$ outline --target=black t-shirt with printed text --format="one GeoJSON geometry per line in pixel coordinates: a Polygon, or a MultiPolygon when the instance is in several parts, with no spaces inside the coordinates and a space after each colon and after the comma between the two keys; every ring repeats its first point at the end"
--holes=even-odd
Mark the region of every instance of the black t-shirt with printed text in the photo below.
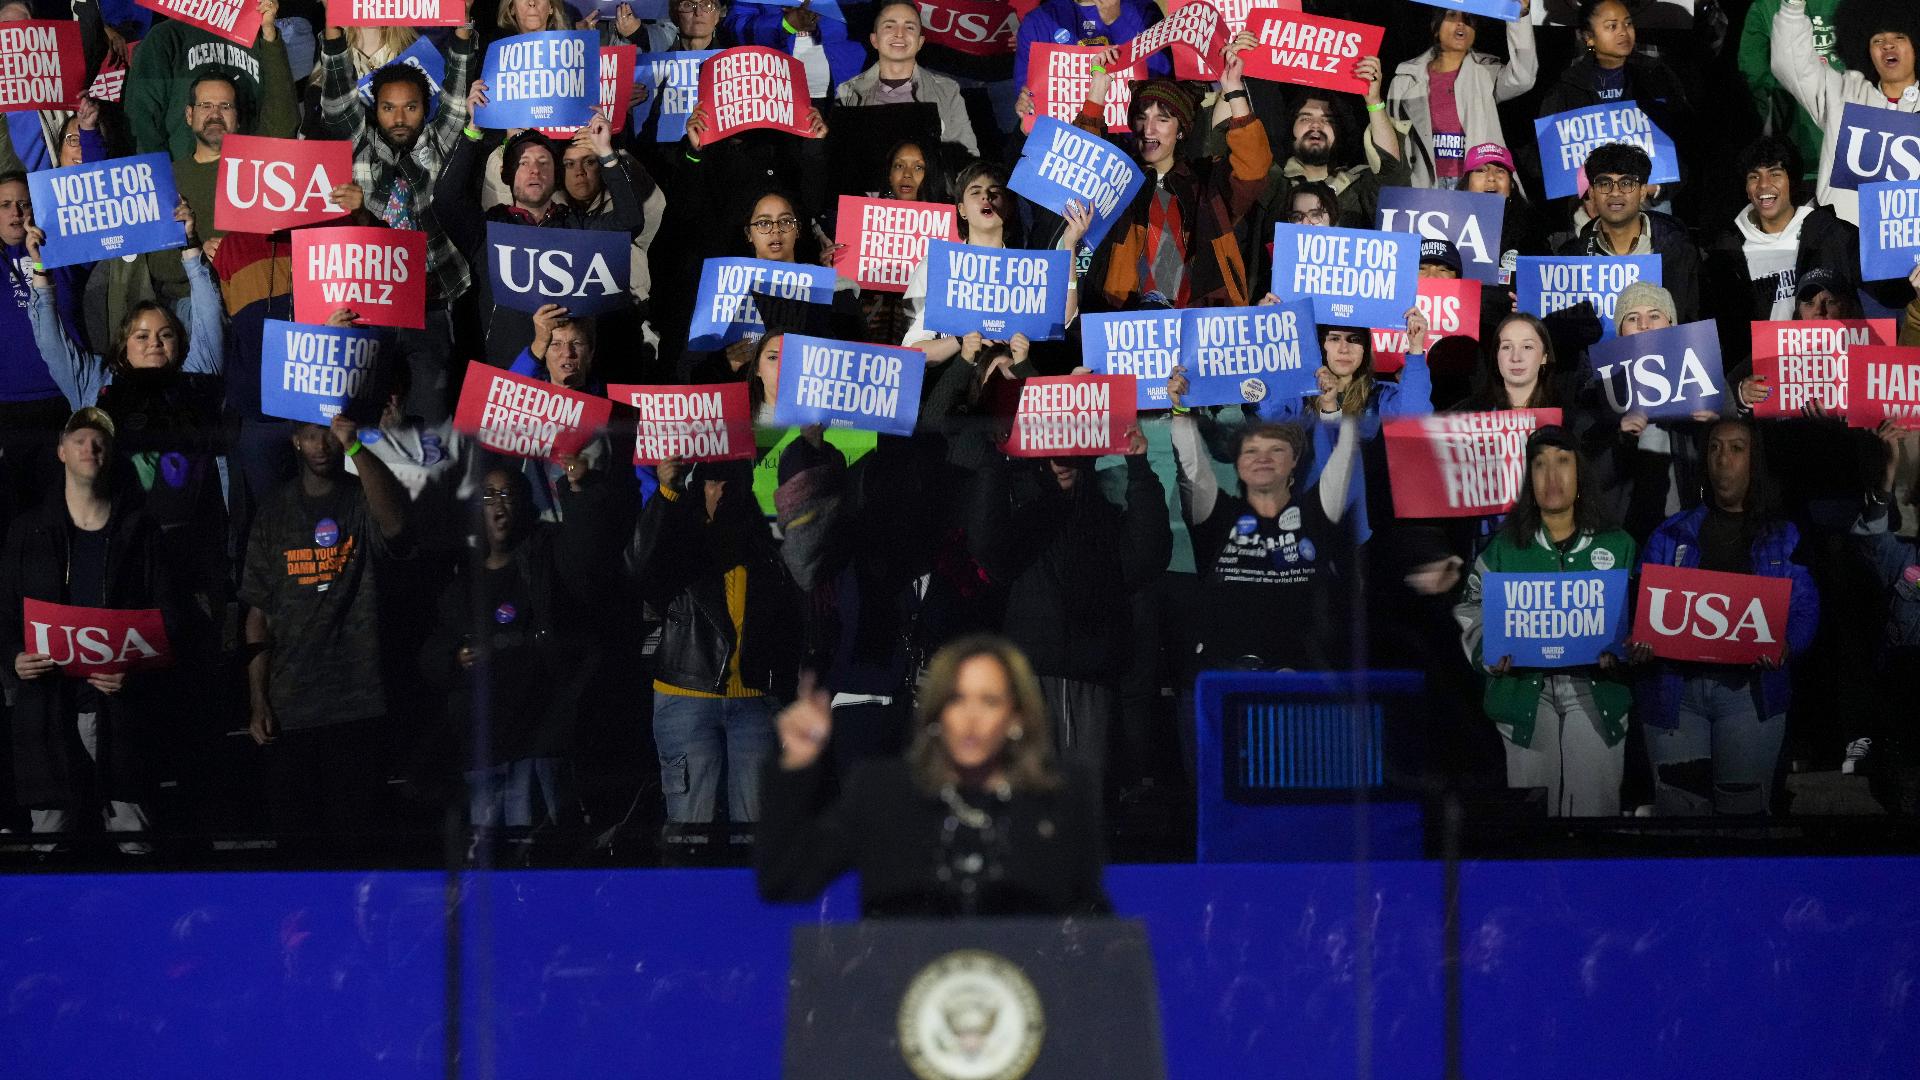
{"type": "Polygon", "coordinates": [[[1328,653],[1331,599],[1335,595],[1346,532],[1344,526],[1327,519],[1316,485],[1294,500],[1275,518],[1258,517],[1243,498],[1221,491],[1209,517],[1191,529],[1197,569],[1206,591],[1201,668],[1233,665],[1255,656],[1267,666],[1309,669],[1326,667],[1334,657],[1328,653]]]}

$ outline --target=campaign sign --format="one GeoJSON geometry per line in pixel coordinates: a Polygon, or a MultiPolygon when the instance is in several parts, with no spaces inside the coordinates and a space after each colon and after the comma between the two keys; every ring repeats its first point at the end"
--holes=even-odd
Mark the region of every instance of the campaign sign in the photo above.
{"type": "Polygon", "coordinates": [[[186,246],[185,225],[173,218],[178,201],[170,158],[163,152],[31,172],[28,179],[35,223],[47,232],[41,250],[41,261],[47,269],[186,246]]]}
{"type": "Polygon", "coordinates": [[[1629,570],[1622,568],[1587,572],[1553,573],[1488,573],[1481,579],[1483,624],[1482,657],[1490,667],[1509,656],[1514,668],[1559,668],[1595,664],[1602,653],[1618,653],[1625,637],[1629,570]]]}
{"type": "Polygon", "coordinates": [[[224,138],[218,166],[214,222],[221,231],[267,234],[344,217],[349,212],[328,199],[333,187],[352,182],[352,143],[345,141],[285,139],[230,134],[224,138]]]}
{"type": "Polygon", "coordinates": [[[381,347],[381,332],[370,328],[308,325],[267,318],[263,325],[260,369],[261,410],[265,415],[325,425],[352,403],[377,397],[381,388],[374,378],[381,347]]]}
{"type": "Polygon", "coordinates": [[[502,454],[539,460],[553,460],[577,454],[607,427],[613,402],[478,363],[469,366],[455,412],[455,429],[474,438],[482,448],[502,454]]]}
{"type": "Polygon", "coordinates": [[[1130,448],[1130,432],[1136,421],[1136,389],[1131,375],[1080,375],[1076,376],[1027,378],[1022,384],[1010,433],[1002,448],[1009,457],[1095,456],[1126,453],[1130,448]]]}
{"type": "MultiPolygon", "coordinates": [[[[1481,282],[1469,279],[1421,278],[1419,282],[1415,305],[1427,318],[1429,325],[1427,347],[1429,351],[1443,337],[1460,336],[1479,341],[1481,282]]],[[[1389,373],[1403,365],[1409,344],[1407,332],[1403,323],[1399,328],[1375,328],[1371,329],[1375,373],[1389,373]]]]}
{"type": "MultiPolygon", "coordinates": [[[[687,120],[699,102],[700,74],[703,62],[719,53],[717,49],[643,54],[635,58],[636,77],[649,88],[648,100],[638,108],[652,108],[659,116],[655,138],[657,142],[676,142],[684,137],[687,120]]],[[[644,126],[644,121],[636,121],[636,128],[644,126]]]]}
{"type": "Polygon", "coordinates": [[[1891,346],[1864,345],[1851,348],[1848,356],[1847,419],[1850,427],[1877,428],[1882,421],[1890,420],[1903,429],[1920,429],[1920,348],[1891,346]]]}
{"type": "Polygon", "coordinates": [[[1799,416],[1807,405],[1817,404],[1833,415],[1844,415],[1847,410],[1848,355],[1852,346],[1896,344],[1896,322],[1891,319],[1830,321],[1757,321],[1752,324],[1753,373],[1773,390],[1766,399],[1753,407],[1755,417],[1773,419],[1799,416]]]}
{"type": "Polygon", "coordinates": [[[1184,405],[1252,404],[1270,399],[1294,401],[1317,390],[1316,372],[1322,363],[1317,330],[1310,304],[1303,300],[1271,305],[1237,308],[1183,309],[1179,338],[1181,359],[1189,384],[1184,405]]]}
{"type": "MultiPolygon", "coordinates": [[[[1469,13],[1509,22],[1518,20],[1522,14],[1521,0],[1415,0],[1420,3],[1430,6],[1469,13]]],[[[1539,6],[1546,6],[1543,0],[1539,6]]]]}
{"type": "Polygon", "coordinates": [[[1864,183],[1859,190],[1859,244],[1862,275],[1865,280],[1906,279],[1920,263],[1920,181],[1864,183]]]}
{"type": "Polygon", "coordinates": [[[1638,280],[1662,285],[1661,258],[1655,254],[1617,257],[1589,256],[1519,256],[1516,272],[1517,310],[1545,319],[1555,317],[1597,320],[1603,338],[1615,336],[1615,310],[1619,291],[1638,280]]]}
{"type": "Polygon", "coordinates": [[[1458,518],[1503,514],[1512,508],[1525,474],[1525,443],[1537,427],[1562,423],[1560,409],[1529,409],[1388,419],[1383,424],[1395,515],[1404,518],[1458,518]]]}
{"type": "Polygon", "coordinates": [[[1494,193],[1388,186],[1381,188],[1376,226],[1382,232],[1410,232],[1427,239],[1449,240],[1457,247],[1461,258],[1463,275],[1489,285],[1500,284],[1503,227],[1507,203],[1504,197],[1494,193]]]}
{"type": "MultiPolygon", "coordinates": [[[[583,13],[589,8],[599,13],[600,19],[609,22],[616,19],[622,6],[628,7],[634,18],[649,22],[670,22],[670,12],[668,0],[590,0],[580,7],[583,13]]],[[[821,11],[825,15],[825,8],[815,8],[821,11]]]]}
{"type": "Polygon", "coordinates": [[[756,453],[747,383],[737,381],[707,385],[608,385],[608,398],[632,408],[637,415],[633,464],[654,465],[676,458],[691,462],[753,459],[756,453]]]}
{"type": "Polygon", "coordinates": [[[1832,187],[1854,190],[1872,182],[1902,182],[1920,180],[1920,115],[1849,102],[1844,108],[1829,181],[1832,187]]]}
{"type": "Polygon", "coordinates": [[[1163,409],[1172,406],[1166,385],[1172,369],[1180,360],[1182,311],[1169,309],[1083,315],[1079,320],[1083,365],[1096,373],[1132,376],[1137,393],[1136,410],[1163,409]]]}
{"type": "Polygon", "coordinates": [[[842,248],[835,260],[835,269],[865,290],[899,293],[905,292],[914,268],[925,260],[930,240],[958,240],[957,213],[952,203],[930,203],[841,195],[839,201],[834,242],[842,248]]]}
{"type": "Polygon", "coordinates": [[[833,428],[849,428],[903,436],[912,435],[917,422],[926,358],[922,350],[836,341],[789,333],[781,343],[778,392],[773,418],[776,426],[822,425],[833,428]]]}
{"type": "MultiPolygon", "coordinates": [[[[421,38],[397,55],[389,64],[406,64],[421,72],[427,79],[431,93],[427,105],[427,114],[430,119],[437,111],[445,77],[445,59],[430,40],[421,38]]],[[[372,82],[376,69],[359,78],[356,89],[362,103],[373,105],[372,82]]]]}
{"type": "Polygon", "coordinates": [[[1727,395],[1717,324],[1710,319],[1601,341],[1588,350],[1589,364],[1613,411],[1618,414],[1639,413],[1651,419],[1685,419],[1698,412],[1730,412],[1731,398],[1727,395]]]}
{"type": "Polygon", "coordinates": [[[1010,55],[1016,51],[1020,13],[1004,0],[920,0],[918,5],[922,22],[922,31],[927,42],[973,56],[986,57],[1010,55]]]}
{"type": "Polygon", "coordinates": [[[582,126],[590,121],[600,101],[598,33],[592,31],[543,31],[500,39],[488,47],[481,76],[487,85],[488,102],[475,110],[471,123],[478,128],[503,129],[554,126],[582,126]]]}
{"type": "Polygon", "coordinates": [[[958,336],[977,331],[990,340],[1006,340],[1018,332],[1035,341],[1064,338],[1071,254],[1062,250],[1033,251],[984,248],[941,240],[929,243],[924,323],[930,331],[958,336]]]}
{"type": "Polygon", "coordinates": [[[1632,100],[1588,107],[1535,119],[1545,191],[1549,198],[1573,197],[1578,194],[1578,176],[1593,149],[1611,143],[1628,143],[1646,151],[1652,162],[1651,185],[1680,181],[1678,154],[1671,138],[1660,130],[1632,100]]]}
{"type": "MultiPolygon", "coordinates": [[[[1023,128],[1030,131],[1039,118],[1048,117],[1070,123],[1081,111],[1088,98],[1093,61],[1106,50],[1099,48],[1033,42],[1030,46],[1027,87],[1033,99],[1035,115],[1026,119],[1023,128]]],[[[1147,78],[1143,65],[1119,70],[1109,69],[1112,78],[1103,116],[1108,132],[1130,131],[1129,118],[1133,81],[1147,78]]]]}
{"type": "Polygon", "coordinates": [[[110,51],[102,60],[93,83],[86,91],[87,95],[101,102],[122,102],[125,82],[132,55],[139,43],[130,41],[125,48],[127,59],[123,61],[110,51]]]}
{"type": "Polygon", "coordinates": [[[23,642],[26,651],[49,656],[67,678],[85,678],[91,675],[166,668],[174,661],[162,613],[156,609],[107,609],[64,605],[23,597],[23,642]]]}
{"type": "Polygon", "coordinates": [[[1011,174],[1008,187],[1036,204],[1063,216],[1069,201],[1078,201],[1091,207],[1093,217],[1084,242],[1090,248],[1097,247],[1117,217],[1127,208],[1144,181],[1144,174],[1128,154],[1114,144],[1051,117],[1037,117],[1020,159],[1011,174]]]}
{"type": "Polygon", "coordinates": [[[1385,233],[1372,230],[1302,226],[1282,222],[1276,224],[1272,260],[1272,291],[1283,298],[1313,297],[1316,320],[1322,324],[1356,327],[1390,327],[1403,324],[1405,312],[1414,305],[1418,284],[1419,237],[1409,233],[1385,233]]]}
{"type": "Polygon", "coordinates": [[[1144,63],[1149,57],[1163,49],[1176,44],[1198,59],[1201,68],[1218,71],[1224,62],[1223,54],[1226,39],[1219,11],[1208,4],[1189,4],[1144,30],[1119,48],[1118,67],[1129,67],[1144,63]]]}
{"type": "Polygon", "coordinates": [[[26,20],[0,23],[0,112],[48,109],[70,109],[76,107],[87,87],[79,24],[72,20],[52,21],[26,20]]]}
{"type": "Polygon", "coordinates": [[[560,304],[573,316],[591,316],[628,306],[631,238],[624,230],[586,229],[551,229],[493,221],[486,226],[488,272],[496,305],[532,314],[545,304],[560,304]]]}
{"type": "Polygon", "coordinates": [[[363,325],[423,329],[427,281],[426,237],[423,232],[375,227],[343,226],[296,230],[292,235],[292,266],[295,321],[312,324],[324,323],[336,309],[352,310],[363,325]]]}
{"type": "Polygon", "coordinates": [[[1671,660],[1748,666],[1768,657],[1777,663],[1784,660],[1792,584],[1790,579],[1728,573],[1647,563],[1641,567],[1632,643],[1649,645],[1654,655],[1671,660]]]}
{"type": "Polygon", "coordinates": [[[329,25],[337,26],[457,27],[464,24],[467,18],[468,0],[346,0],[328,5],[326,13],[329,25]]]}
{"type": "MultiPolygon", "coordinates": [[[[1166,9],[1171,16],[1176,16],[1185,7],[1196,4],[1206,4],[1218,11],[1224,43],[1246,28],[1251,13],[1256,10],[1276,10],[1299,11],[1302,7],[1300,0],[1170,0],[1166,9]]],[[[1193,81],[1213,81],[1219,79],[1222,56],[1215,55],[1211,62],[1187,49],[1180,49],[1173,52],[1175,78],[1193,81]]]]}
{"type": "Polygon", "coordinates": [[[689,333],[689,348],[714,350],[764,329],[764,322],[751,296],[753,292],[818,304],[832,303],[835,277],[832,268],[736,257],[707,259],[704,263],[689,333]]]}
{"type": "Polygon", "coordinates": [[[203,29],[243,47],[252,47],[258,33],[261,20],[258,0],[135,0],[138,5],[181,22],[203,29]]]}
{"type": "MultiPolygon", "coordinates": [[[[618,133],[626,128],[630,112],[637,49],[633,46],[602,46],[600,50],[598,111],[608,118],[611,131],[618,133]]],[[[543,126],[538,129],[550,138],[564,144],[577,133],[582,125],[566,126],[543,126]]]]}
{"type": "Polygon", "coordinates": [[[741,131],[763,128],[810,136],[807,114],[809,103],[805,73],[801,61],[785,53],[764,47],[746,46],[723,50],[701,65],[698,98],[708,120],[705,139],[709,144],[741,131]]]}
{"type": "Polygon", "coordinates": [[[1290,11],[1262,10],[1250,14],[1246,28],[1255,35],[1258,45],[1243,52],[1246,76],[1346,93],[1365,94],[1368,84],[1353,73],[1360,58],[1379,55],[1384,27],[1290,11]]]}

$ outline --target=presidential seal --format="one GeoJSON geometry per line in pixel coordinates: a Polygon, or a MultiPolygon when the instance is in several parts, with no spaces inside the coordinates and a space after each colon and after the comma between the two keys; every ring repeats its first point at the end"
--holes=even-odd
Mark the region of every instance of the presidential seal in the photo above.
{"type": "Polygon", "coordinates": [[[1000,956],[980,950],[958,950],[938,958],[916,975],[907,989],[898,1016],[899,1043],[905,1061],[920,1080],[1020,1080],[1027,1075],[1037,1057],[1046,1032],[1042,1005],[1032,984],[1018,966],[1000,956]]]}

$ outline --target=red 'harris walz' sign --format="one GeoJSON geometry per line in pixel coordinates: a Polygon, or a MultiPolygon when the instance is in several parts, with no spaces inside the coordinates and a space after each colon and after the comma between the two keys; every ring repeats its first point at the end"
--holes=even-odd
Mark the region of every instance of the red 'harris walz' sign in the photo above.
{"type": "Polygon", "coordinates": [[[312,324],[324,323],[332,312],[343,307],[354,312],[363,325],[423,329],[427,278],[425,233],[376,227],[330,227],[293,232],[294,321],[312,324]]]}
{"type": "Polygon", "coordinates": [[[169,667],[174,661],[161,612],[155,609],[104,609],[62,605],[28,598],[23,601],[25,650],[49,656],[67,677],[83,678],[90,675],[169,667]]]}

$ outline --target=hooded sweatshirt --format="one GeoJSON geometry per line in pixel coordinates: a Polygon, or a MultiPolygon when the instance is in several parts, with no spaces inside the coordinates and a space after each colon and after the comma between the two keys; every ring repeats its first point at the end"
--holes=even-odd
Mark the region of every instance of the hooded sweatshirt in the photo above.
{"type": "Polygon", "coordinates": [[[1746,261],[1749,280],[1755,284],[1757,295],[1760,282],[1772,279],[1774,283],[1772,308],[1768,318],[1774,320],[1792,320],[1795,308],[1796,266],[1802,228],[1814,209],[1810,206],[1800,206],[1785,229],[1777,234],[1768,234],[1758,224],[1749,208],[1743,207],[1735,216],[1735,226],[1742,239],[1742,248],[1746,261]]]}

